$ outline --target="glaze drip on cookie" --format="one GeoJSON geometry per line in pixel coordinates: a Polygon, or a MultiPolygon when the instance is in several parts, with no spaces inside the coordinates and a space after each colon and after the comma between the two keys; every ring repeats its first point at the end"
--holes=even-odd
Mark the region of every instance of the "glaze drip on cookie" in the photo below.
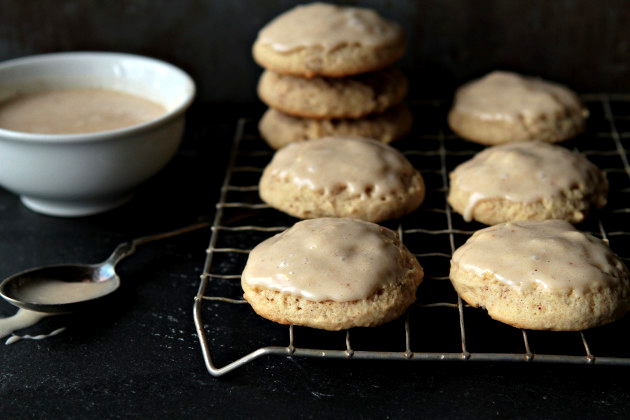
{"type": "Polygon", "coordinates": [[[528,221],[500,224],[477,231],[464,245],[455,251],[452,258],[452,272],[460,271],[473,273],[478,276],[488,275],[500,282],[525,292],[534,288],[543,287],[547,293],[556,293],[567,294],[571,292],[581,295],[591,292],[629,282],[630,276],[626,267],[604,242],[588,234],[580,232],[567,222],[558,220],[540,221],[528,221]]]}
{"type": "Polygon", "coordinates": [[[278,52],[291,52],[301,48],[317,46],[322,48],[326,51],[332,51],[342,46],[354,44],[372,47],[386,46],[400,42],[403,35],[402,28],[395,23],[385,20],[372,10],[352,7],[344,7],[322,3],[311,4],[298,6],[282,14],[261,29],[258,35],[258,42],[268,45],[278,52]]]}
{"type": "Polygon", "coordinates": [[[399,241],[394,232],[375,224],[352,219],[338,218],[320,218],[297,223],[292,228],[261,243],[252,250],[242,276],[242,281],[253,286],[259,286],[317,302],[330,300],[340,302],[345,302],[364,299],[393,280],[402,277],[410,268],[405,265],[399,241]]]}

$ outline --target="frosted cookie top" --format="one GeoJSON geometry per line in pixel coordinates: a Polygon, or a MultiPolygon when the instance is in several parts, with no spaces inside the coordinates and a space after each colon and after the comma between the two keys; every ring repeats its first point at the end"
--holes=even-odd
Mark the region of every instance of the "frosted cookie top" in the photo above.
{"type": "Polygon", "coordinates": [[[550,293],[568,293],[572,291],[580,295],[629,281],[630,273],[621,261],[604,242],[588,234],[580,232],[567,222],[558,220],[526,221],[500,224],[477,231],[464,245],[455,251],[452,258],[452,265],[480,276],[489,274],[499,281],[524,290],[542,286],[550,293]]]}
{"type": "Polygon", "coordinates": [[[522,120],[526,122],[537,119],[542,115],[547,115],[551,118],[566,114],[568,109],[573,112],[579,110],[586,116],[588,112],[582,105],[577,95],[564,86],[537,78],[522,76],[513,72],[495,71],[483,77],[468,83],[457,90],[453,109],[460,112],[474,115],[485,120],[503,120],[511,122],[522,120]]]}
{"type": "Polygon", "coordinates": [[[376,140],[356,137],[327,137],[311,141],[293,143],[277,151],[264,173],[264,177],[271,176],[290,180],[299,187],[304,187],[327,194],[337,194],[343,192],[352,195],[360,196],[365,199],[406,191],[413,175],[418,172],[405,157],[397,150],[376,140]]]}
{"type": "Polygon", "coordinates": [[[597,207],[601,207],[605,204],[608,187],[606,179],[602,172],[582,155],[562,147],[542,142],[516,142],[487,148],[468,161],[461,164],[450,174],[451,188],[470,193],[467,205],[463,213],[464,220],[470,221],[476,205],[486,199],[505,199],[516,202],[530,203],[563,195],[574,189],[582,190],[585,196],[595,194],[594,200],[597,207]]]}
{"type": "Polygon", "coordinates": [[[376,224],[348,218],[319,218],[299,222],[289,229],[261,243],[252,250],[242,276],[243,282],[319,302],[329,300],[344,302],[363,299],[369,296],[380,287],[395,281],[403,276],[409,268],[404,263],[404,249],[393,231],[376,224]]]}
{"type": "Polygon", "coordinates": [[[322,47],[325,51],[330,51],[342,46],[354,44],[372,47],[386,46],[399,43],[403,36],[402,28],[397,24],[381,17],[374,11],[368,9],[352,7],[344,7],[319,2],[298,6],[278,16],[261,29],[258,35],[257,42],[268,45],[278,52],[289,52],[306,47],[322,47]]]}

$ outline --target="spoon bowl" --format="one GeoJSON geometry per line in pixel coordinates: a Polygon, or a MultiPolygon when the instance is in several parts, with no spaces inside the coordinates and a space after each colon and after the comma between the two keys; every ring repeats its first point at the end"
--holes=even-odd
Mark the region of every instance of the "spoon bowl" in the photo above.
{"type": "Polygon", "coordinates": [[[59,265],[32,269],[18,273],[4,280],[0,286],[0,294],[10,303],[21,308],[40,312],[57,313],[73,312],[82,310],[95,303],[95,301],[112,293],[120,286],[120,279],[111,264],[96,264],[94,265],[59,265]]]}
{"type": "Polygon", "coordinates": [[[3,280],[0,286],[0,295],[10,303],[21,308],[37,312],[56,313],[68,313],[85,309],[118,289],[120,285],[120,279],[115,270],[115,266],[119,261],[135,252],[137,245],[185,233],[209,226],[209,222],[204,222],[167,232],[143,237],[120,244],[104,262],[97,264],[79,264],[57,265],[35,268],[17,273],[3,280]]]}

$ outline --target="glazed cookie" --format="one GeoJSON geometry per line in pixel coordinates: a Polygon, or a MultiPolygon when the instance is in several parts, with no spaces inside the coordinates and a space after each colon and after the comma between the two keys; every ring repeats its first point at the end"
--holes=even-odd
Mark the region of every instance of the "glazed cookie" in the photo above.
{"type": "Polygon", "coordinates": [[[541,142],[534,141],[511,143],[487,148],[468,161],[461,164],[450,174],[450,188],[447,202],[467,221],[475,220],[490,225],[509,221],[530,220],[563,219],[573,223],[580,223],[588,214],[591,208],[602,208],[607,202],[608,184],[604,173],[582,155],[559,146],[541,142]]]}
{"type": "Polygon", "coordinates": [[[400,317],[416,299],[416,291],[423,278],[423,271],[415,256],[408,251],[393,231],[372,223],[347,218],[321,218],[299,222],[289,229],[261,243],[252,250],[242,274],[242,286],[245,298],[257,313],[263,317],[282,324],[290,324],[330,330],[338,330],[361,326],[376,326],[400,317]]]}
{"type": "Polygon", "coordinates": [[[317,77],[310,79],[295,76],[285,75],[268,70],[263,73],[258,84],[258,95],[268,106],[293,116],[308,118],[357,118],[376,113],[382,113],[387,109],[402,102],[408,91],[408,82],[404,75],[397,69],[391,67],[380,71],[344,78],[331,78],[317,77]]]}
{"type": "Polygon", "coordinates": [[[294,117],[271,108],[267,110],[259,122],[259,131],[264,140],[274,149],[279,149],[291,143],[317,139],[328,136],[355,136],[373,138],[385,143],[389,143],[408,134],[412,127],[413,119],[409,107],[404,103],[393,107],[381,114],[373,114],[366,117],[355,119],[315,119],[294,117]]]}
{"type": "Polygon", "coordinates": [[[261,29],[253,46],[253,55],[256,62],[263,67],[281,73],[310,78],[316,76],[341,77],[374,71],[387,67],[403,56],[405,49],[404,30],[397,24],[381,17],[374,11],[365,8],[345,7],[322,3],[313,3],[296,7],[278,16],[261,29]]]}
{"type": "Polygon", "coordinates": [[[493,319],[524,329],[569,331],[586,329],[612,322],[625,314],[630,307],[630,274],[620,258],[615,255],[603,241],[577,230],[568,222],[557,220],[544,221],[528,221],[500,224],[477,231],[464,245],[454,252],[451,262],[450,278],[460,297],[474,307],[482,306],[493,319]]]}
{"type": "Polygon", "coordinates": [[[317,141],[292,144],[276,152],[272,160],[262,174],[259,185],[260,198],[271,206],[299,218],[336,217],[351,217],[376,222],[397,218],[412,212],[422,203],[425,195],[425,185],[421,175],[399,151],[375,140],[364,138],[327,137],[317,141]]]}
{"type": "Polygon", "coordinates": [[[536,78],[522,76],[515,73],[495,71],[482,78],[468,83],[457,90],[453,106],[448,116],[448,124],[454,132],[468,140],[487,145],[491,145],[517,141],[539,140],[549,142],[559,142],[572,138],[584,130],[588,112],[576,94],[563,86],[536,78]]]}

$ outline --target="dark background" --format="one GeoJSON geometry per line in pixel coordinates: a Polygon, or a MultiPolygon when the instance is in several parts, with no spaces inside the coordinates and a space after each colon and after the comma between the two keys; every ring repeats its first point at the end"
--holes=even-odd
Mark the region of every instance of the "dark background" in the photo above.
{"type": "MultiPolygon", "coordinates": [[[[630,390],[627,367],[521,363],[440,362],[380,362],[264,357],[217,379],[205,370],[191,315],[210,233],[206,230],[144,247],[118,267],[124,284],[111,300],[83,314],[48,319],[25,332],[34,335],[67,326],[63,334],[41,341],[22,341],[6,347],[0,339],[0,419],[35,418],[485,418],[626,418],[630,417],[630,390]]],[[[254,93],[259,71],[249,51],[258,29],[272,17],[298,3],[293,1],[154,0],[104,1],[0,0],[0,60],[47,52],[81,50],[123,51],[161,58],[187,70],[198,84],[199,95],[189,114],[183,146],[168,167],[141,188],[132,203],[110,212],[86,218],[60,219],[37,214],[23,207],[16,196],[0,188],[0,279],[33,266],[66,262],[97,262],[105,259],[120,241],[206,219],[212,220],[238,117],[259,118],[262,108],[254,93]]],[[[565,83],[582,92],[630,93],[630,1],[602,1],[392,0],[341,3],[374,8],[405,26],[409,50],[399,64],[411,80],[410,99],[448,98],[461,82],[496,68],[511,69],[565,83]]],[[[12,306],[0,300],[0,317],[16,313],[12,306]]]]}
{"type": "MultiPolygon", "coordinates": [[[[496,68],[520,71],[568,84],[580,92],[630,92],[630,2],[623,0],[594,1],[586,0],[401,0],[373,1],[343,1],[338,3],[374,8],[383,15],[402,24],[408,37],[408,52],[399,64],[412,80],[411,99],[449,97],[458,84],[496,68]]],[[[251,58],[250,48],[259,29],[273,17],[300,2],[289,0],[195,0],[177,1],[155,0],[126,0],[95,1],[81,0],[0,0],[0,60],[38,53],[77,50],[104,50],[137,53],[164,59],[186,69],[198,83],[200,100],[223,103],[247,103],[255,100],[255,86],[260,70],[251,58]]]]}

